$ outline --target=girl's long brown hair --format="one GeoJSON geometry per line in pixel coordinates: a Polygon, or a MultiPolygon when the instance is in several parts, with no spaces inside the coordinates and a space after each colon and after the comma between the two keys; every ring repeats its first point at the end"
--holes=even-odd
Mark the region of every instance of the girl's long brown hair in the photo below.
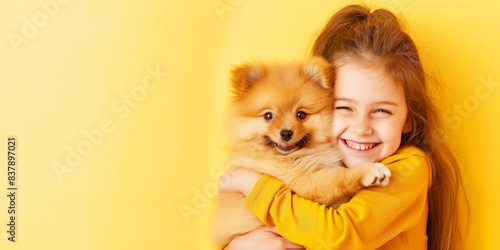
{"type": "MultiPolygon", "coordinates": [[[[438,250],[463,248],[463,235],[460,229],[461,225],[459,213],[460,207],[459,196],[464,193],[459,165],[450,147],[442,136],[438,113],[426,89],[426,79],[416,47],[412,40],[402,29],[396,17],[390,12],[384,9],[379,9],[372,12],[367,8],[359,5],[352,5],[343,8],[332,17],[314,43],[312,53],[316,56],[321,56],[329,61],[335,66],[346,60],[356,60],[371,63],[383,63],[384,67],[404,89],[408,110],[408,121],[411,125],[411,131],[402,134],[401,145],[415,145],[425,151],[431,162],[432,176],[432,184],[428,192],[429,212],[427,227],[428,243],[428,248],[438,250]]],[[[465,215],[468,221],[468,204],[465,198],[466,211],[465,215]]]]}

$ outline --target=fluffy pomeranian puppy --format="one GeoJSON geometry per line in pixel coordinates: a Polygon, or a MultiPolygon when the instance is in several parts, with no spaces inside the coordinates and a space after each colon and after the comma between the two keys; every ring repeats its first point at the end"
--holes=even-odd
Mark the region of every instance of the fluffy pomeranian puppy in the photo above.
{"type": "MultiPolygon", "coordinates": [[[[349,169],[343,165],[341,155],[331,146],[331,132],[333,109],[333,70],[330,64],[321,58],[313,58],[299,63],[269,65],[262,63],[247,64],[236,67],[232,72],[232,91],[234,95],[229,107],[228,118],[228,147],[230,151],[230,165],[248,168],[270,175],[280,180],[301,197],[335,207],[348,200],[361,188],[377,185],[387,185],[390,172],[387,167],[379,163],[366,163],[349,169]]],[[[229,243],[233,238],[265,225],[244,205],[246,197],[240,193],[219,193],[211,229],[212,239],[217,248],[229,243]]]]}

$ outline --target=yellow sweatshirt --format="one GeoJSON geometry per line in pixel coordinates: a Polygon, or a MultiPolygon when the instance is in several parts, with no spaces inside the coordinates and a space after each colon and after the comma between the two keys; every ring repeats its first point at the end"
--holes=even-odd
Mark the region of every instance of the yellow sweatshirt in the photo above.
{"type": "Polygon", "coordinates": [[[431,182],[431,174],[430,163],[424,152],[417,147],[409,146],[398,150],[395,154],[381,161],[391,170],[390,182],[388,186],[366,188],[360,191],[347,203],[343,204],[336,210],[305,199],[295,194],[278,180],[267,175],[262,176],[252,190],[246,200],[246,204],[267,226],[276,226],[278,232],[286,238],[309,249],[395,249],[399,250],[408,249],[427,249],[427,242],[426,227],[428,212],[427,192],[431,182]]]}

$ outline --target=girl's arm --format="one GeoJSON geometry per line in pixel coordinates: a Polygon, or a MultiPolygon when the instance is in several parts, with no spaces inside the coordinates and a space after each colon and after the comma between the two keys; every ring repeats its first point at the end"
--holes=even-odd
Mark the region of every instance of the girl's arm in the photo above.
{"type": "MultiPolygon", "coordinates": [[[[416,148],[410,148],[388,158],[382,162],[388,166],[392,173],[389,186],[383,187],[376,187],[364,189],[359,192],[347,203],[342,205],[336,210],[299,197],[279,181],[266,175],[260,178],[248,195],[246,204],[267,226],[276,226],[278,232],[284,237],[309,248],[325,248],[370,249],[379,247],[404,232],[426,223],[427,211],[427,190],[430,182],[429,177],[429,169],[430,165],[424,154],[416,148]]],[[[419,242],[424,245],[426,238],[419,242]]],[[[422,232],[425,238],[425,227],[422,232]]]]}
{"type": "MultiPolygon", "coordinates": [[[[227,246],[222,249],[229,250],[235,249],[242,250],[246,249],[250,250],[263,249],[305,249],[301,246],[293,243],[278,234],[275,227],[265,226],[252,231],[244,235],[236,237],[227,246]]],[[[248,169],[235,167],[230,167],[218,181],[218,191],[231,192],[241,192],[248,196],[256,182],[259,180],[262,174],[248,169]]]]}

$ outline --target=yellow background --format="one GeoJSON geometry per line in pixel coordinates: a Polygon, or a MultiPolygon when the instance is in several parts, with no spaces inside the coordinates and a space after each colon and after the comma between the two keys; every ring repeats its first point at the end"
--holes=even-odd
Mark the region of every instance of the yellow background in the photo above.
{"type": "MultiPolygon", "coordinates": [[[[3,166],[0,171],[0,249],[210,249],[208,237],[209,200],[214,197],[215,177],[226,167],[224,163],[222,122],[228,94],[228,73],[232,66],[254,58],[288,60],[303,58],[315,36],[334,11],[352,1],[226,0],[185,1],[53,0],[21,1],[1,0],[0,5],[0,144],[3,166]],[[7,240],[7,139],[9,135],[17,137],[17,227],[16,244],[7,240]],[[62,165],[66,168],[60,179],[53,167],[62,165]],[[80,157],[74,156],[73,150],[80,150],[80,157]]],[[[499,179],[500,105],[500,4],[494,0],[458,1],[446,0],[368,1],[373,8],[384,7],[403,17],[405,26],[417,44],[427,71],[447,87],[435,95],[449,127],[451,136],[464,159],[464,178],[471,205],[471,223],[466,249],[498,249],[498,226],[500,219],[499,179]],[[490,82],[489,89],[483,83],[490,82]]]]}

